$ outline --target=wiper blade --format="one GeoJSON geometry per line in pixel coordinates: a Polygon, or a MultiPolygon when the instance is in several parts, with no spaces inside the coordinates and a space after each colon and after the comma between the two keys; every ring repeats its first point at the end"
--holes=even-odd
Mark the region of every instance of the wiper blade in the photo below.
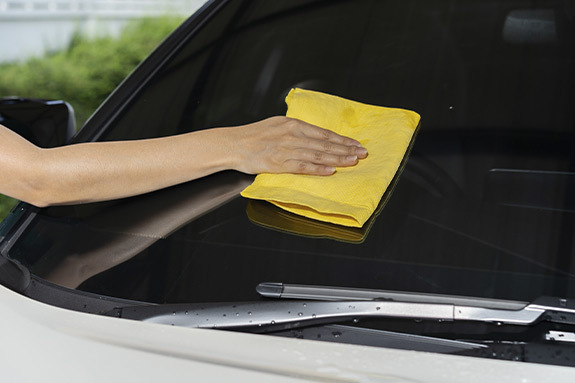
{"type": "Polygon", "coordinates": [[[557,298],[542,298],[532,303],[525,304],[513,301],[482,300],[487,306],[478,306],[474,298],[451,297],[454,301],[448,302],[449,296],[441,296],[425,295],[426,302],[416,302],[421,297],[417,294],[411,297],[409,293],[399,293],[404,301],[397,301],[390,298],[380,297],[375,300],[346,300],[338,301],[296,300],[281,300],[254,302],[195,304],[172,304],[149,306],[136,306],[117,308],[107,314],[124,318],[186,327],[232,329],[245,329],[249,328],[253,331],[264,332],[323,324],[331,324],[363,318],[395,318],[449,321],[462,320],[467,321],[490,322],[501,324],[530,325],[542,320],[575,325],[575,303],[557,298]],[[435,298],[442,302],[433,302],[435,298]]]}
{"type": "Polygon", "coordinates": [[[420,303],[448,304],[497,309],[514,310],[520,310],[529,304],[529,302],[480,298],[472,297],[466,297],[451,295],[428,294],[422,293],[410,293],[386,290],[375,290],[355,288],[350,288],[326,286],[306,285],[275,283],[261,283],[256,287],[256,291],[261,295],[268,298],[280,298],[314,300],[329,301],[352,300],[370,300],[393,301],[420,303]]]}
{"type": "Polygon", "coordinates": [[[308,299],[327,301],[350,300],[373,300],[453,305],[455,310],[453,320],[463,320],[487,322],[494,322],[500,324],[530,325],[542,320],[558,323],[575,325],[575,299],[568,299],[544,296],[531,302],[446,295],[402,292],[386,290],[378,290],[324,286],[275,283],[261,283],[255,288],[260,295],[269,298],[308,299]],[[536,315],[536,319],[529,319],[536,315]]]}

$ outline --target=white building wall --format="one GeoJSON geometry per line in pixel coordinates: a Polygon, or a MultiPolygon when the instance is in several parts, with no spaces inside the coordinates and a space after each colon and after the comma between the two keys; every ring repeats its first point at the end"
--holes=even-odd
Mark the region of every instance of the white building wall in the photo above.
{"type": "Polygon", "coordinates": [[[207,0],[0,0],[0,62],[9,62],[26,60],[31,57],[39,57],[48,52],[63,49],[68,45],[74,33],[79,31],[90,36],[107,35],[118,35],[128,20],[145,16],[175,14],[185,16],[190,15],[204,4],[207,0]]]}

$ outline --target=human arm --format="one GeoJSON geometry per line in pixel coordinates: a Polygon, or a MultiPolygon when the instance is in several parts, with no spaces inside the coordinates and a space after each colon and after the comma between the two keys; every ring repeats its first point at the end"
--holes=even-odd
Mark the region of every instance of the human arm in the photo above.
{"type": "Polygon", "coordinates": [[[38,148],[6,128],[0,125],[0,192],[41,207],[52,205],[91,202],[120,198],[144,193],[181,183],[227,169],[232,169],[251,174],[266,172],[271,173],[299,173],[317,175],[329,175],[335,173],[335,167],[354,165],[368,154],[358,142],[300,121],[283,117],[274,117],[255,123],[237,127],[209,129],[175,136],[145,140],[85,143],[47,149],[38,148]]]}

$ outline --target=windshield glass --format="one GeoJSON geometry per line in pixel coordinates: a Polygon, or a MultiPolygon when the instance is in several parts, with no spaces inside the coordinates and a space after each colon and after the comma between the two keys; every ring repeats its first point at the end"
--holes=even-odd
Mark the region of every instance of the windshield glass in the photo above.
{"type": "Polygon", "coordinates": [[[143,196],[104,203],[42,209],[9,248],[9,256],[29,267],[33,273],[59,285],[103,295],[159,303],[260,300],[254,288],[263,281],[447,294],[530,301],[542,295],[575,297],[575,74],[574,8],[570,1],[326,1],[231,1],[194,37],[184,41],[173,56],[120,111],[110,126],[98,134],[100,140],[121,140],[163,136],[212,127],[245,124],[287,111],[284,98],[292,87],[321,91],[365,103],[414,110],[423,118],[408,160],[387,202],[363,229],[352,229],[316,222],[284,212],[266,202],[245,200],[237,194],[254,178],[230,171],[143,196]]]}

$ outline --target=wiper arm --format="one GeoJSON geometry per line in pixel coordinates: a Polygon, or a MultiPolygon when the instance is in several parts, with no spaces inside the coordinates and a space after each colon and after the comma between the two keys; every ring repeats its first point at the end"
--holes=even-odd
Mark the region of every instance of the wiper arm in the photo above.
{"type": "MultiPolygon", "coordinates": [[[[388,300],[356,300],[331,301],[297,300],[230,303],[190,304],[175,304],[148,306],[137,306],[118,308],[107,314],[129,319],[187,327],[231,329],[247,329],[263,332],[295,328],[303,326],[338,323],[363,318],[389,318],[422,319],[449,321],[459,320],[501,323],[519,325],[529,325],[543,319],[560,323],[575,324],[575,304],[555,298],[542,298],[533,303],[518,307],[518,302],[510,301],[506,307],[505,301],[491,301],[495,308],[460,303],[471,303],[472,298],[455,297],[456,302],[447,302],[433,303],[433,295],[425,295],[430,302],[420,302],[388,300]]],[[[405,301],[411,294],[399,293],[405,301]]],[[[444,301],[449,296],[434,296],[444,301]]]]}
{"type": "Polygon", "coordinates": [[[260,302],[224,303],[194,304],[171,304],[151,306],[136,306],[120,308],[110,311],[108,315],[154,323],[170,324],[177,326],[203,328],[238,329],[249,327],[261,328],[262,332],[280,329],[288,329],[306,325],[313,325],[343,322],[359,318],[378,317],[413,318],[441,320],[453,320],[453,306],[447,305],[419,304],[396,302],[354,301],[322,302],[318,301],[264,301],[260,302]]]}

